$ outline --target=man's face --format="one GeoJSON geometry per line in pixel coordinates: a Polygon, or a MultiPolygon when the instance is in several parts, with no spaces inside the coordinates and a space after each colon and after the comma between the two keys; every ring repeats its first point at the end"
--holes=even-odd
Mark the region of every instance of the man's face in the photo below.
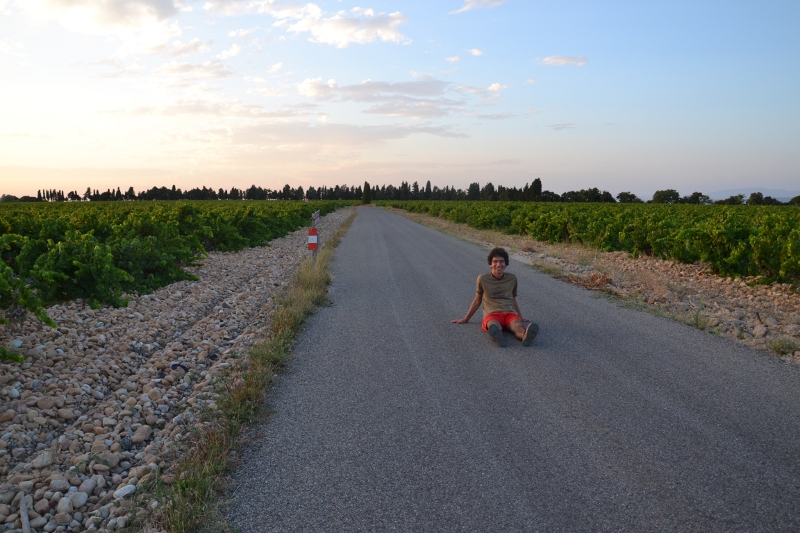
{"type": "Polygon", "coordinates": [[[497,256],[492,258],[491,267],[492,273],[494,277],[499,278],[503,276],[506,266],[504,258],[497,256]]]}

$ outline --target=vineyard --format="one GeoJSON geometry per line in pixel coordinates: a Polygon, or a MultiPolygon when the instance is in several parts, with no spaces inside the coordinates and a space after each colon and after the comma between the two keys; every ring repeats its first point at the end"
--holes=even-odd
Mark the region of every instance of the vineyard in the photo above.
{"type": "Polygon", "coordinates": [[[645,254],[687,263],[700,262],[710,264],[717,274],[728,276],[762,276],[766,281],[800,279],[800,207],[776,206],[748,206],[573,203],[569,204],[502,202],[381,201],[377,204],[435,216],[480,229],[492,229],[509,233],[526,235],[540,241],[581,243],[607,251],[625,251],[636,255],[645,254]]]}
{"type": "Polygon", "coordinates": [[[0,204],[0,308],[13,315],[26,308],[47,324],[54,325],[43,311],[43,304],[80,297],[87,298],[95,306],[105,303],[117,306],[125,304],[124,293],[146,293],[175,281],[192,278],[182,267],[195,264],[211,250],[236,251],[248,247],[261,246],[308,223],[313,212],[319,209],[323,215],[353,202],[343,201],[294,202],[290,201],[181,201],[177,202],[118,202],[15,204],[0,204]]]}

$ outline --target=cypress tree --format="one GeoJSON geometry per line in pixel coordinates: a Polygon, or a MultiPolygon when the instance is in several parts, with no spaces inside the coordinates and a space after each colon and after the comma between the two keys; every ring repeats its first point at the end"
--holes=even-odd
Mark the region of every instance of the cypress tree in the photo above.
{"type": "Polygon", "coordinates": [[[363,189],[362,198],[362,204],[370,204],[371,202],[371,190],[370,186],[368,182],[365,182],[363,189]]]}

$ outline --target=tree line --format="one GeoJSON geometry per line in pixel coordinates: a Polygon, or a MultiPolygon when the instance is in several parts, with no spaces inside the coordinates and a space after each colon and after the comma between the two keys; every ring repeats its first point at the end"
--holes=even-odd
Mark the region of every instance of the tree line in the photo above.
{"type": "Polygon", "coordinates": [[[489,182],[482,186],[477,182],[472,182],[466,190],[448,186],[440,188],[429,181],[422,188],[417,181],[410,184],[403,180],[398,188],[392,184],[372,187],[365,182],[364,187],[344,185],[294,188],[287,184],[281,189],[274,190],[253,185],[247,189],[232,187],[228,190],[202,187],[184,191],[179,188],[155,187],[137,192],[130,186],[127,191],[108,189],[104,192],[88,187],[82,195],[75,191],[65,192],[53,189],[37,191],[36,196],[23,196],[1,195],[0,202],[134,201],[173,200],[361,200],[365,203],[375,200],[461,200],[559,202],[630,203],[750,205],[800,205],[800,195],[785,203],[756,191],[745,200],[744,195],[734,195],[726,199],[714,202],[705,194],[698,192],[683,196],[675,189],[658,190],[646,202],[630,191],[619,192],[616,196],[607,191],[593,188],[570,191],[559,194],[543,189],[541,179],[537,178],[522,188],[497,186],[489,182]]]}

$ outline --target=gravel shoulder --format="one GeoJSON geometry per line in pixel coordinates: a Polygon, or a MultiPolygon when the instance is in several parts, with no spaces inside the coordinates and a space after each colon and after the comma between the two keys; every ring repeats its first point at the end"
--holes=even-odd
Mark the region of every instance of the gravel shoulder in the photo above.
{"type": "MultiPolygon", "coordinates": [[[[233,253],[211,252],[202,265],[187,269],[200,279],[175,283],[151,294],[133,297],[127,308],[91,309],[85,301],[74,301],[48,307],[47,313],[60,326],[54,330],[31,318],[0,328],[0,344],[26,356],[25,364],[0,364],[0,480],[0,531],[21,529],[20,502],[24,496],[33,532],[111,530],[124,527],[136,486],[158,474],[167,484],[175,480],[169,469],[184,451],[185,436],[199,425],[202,412],[217,409],[215,385],[235,359],[245,356],[248,347],[264,338],[273,308],[273,297],[291,277],[300,260],[307,256],[307,229],[301,229],[266,246],[233,253]]],[[[325,216],[319,225],[321,243],[346,220],[353,208],[345,208],[325,216]]]]}
{"type": "Polygon", "coordinates": [[[784,284],[758,285],[755,278],[737,279],[716,276],[706,265],[688,264],[646,256],[635,258],[624,252],[605,252],[573,244],[551,244],[516,235],[508,235],[494,231],[479,230],[439,218],[392,208],[388,210],[421,224],[485,247],[504,246],[515,259],[565,281],[620,298],[628,305],[675,319],[712,334],[725,337],[747,346],[770,352],[800,364],[800,292],[796,285],[784,284]]]}

